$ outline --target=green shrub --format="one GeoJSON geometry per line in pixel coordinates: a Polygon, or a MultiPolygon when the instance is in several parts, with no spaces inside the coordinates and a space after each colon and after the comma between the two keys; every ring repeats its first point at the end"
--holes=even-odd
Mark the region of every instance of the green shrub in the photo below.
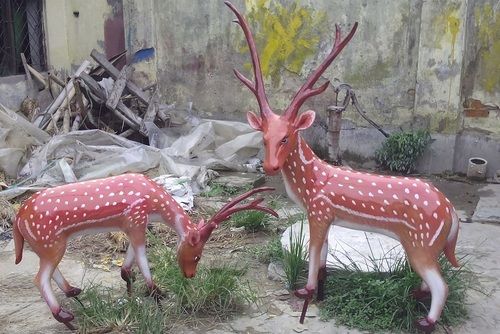
{"type": "Polygon", "coordinates": [[[395,172],[406,173],[410,173],[414,170],[416,162],[420,158],[431,139],[430,134],[426,131],[420,130],[416,132],[402,132],[391,135],[375,153],[376,161],[383,167],[395,172]]]}

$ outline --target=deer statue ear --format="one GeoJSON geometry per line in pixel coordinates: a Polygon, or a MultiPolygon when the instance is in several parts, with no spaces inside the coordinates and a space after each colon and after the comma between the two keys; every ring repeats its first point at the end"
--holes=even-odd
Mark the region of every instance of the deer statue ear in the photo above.
{"type": "Polygon", "coordinates": [[[193,230],[188,232],[187,239],[188,243],[192,246],[194,246],[200,242],[200,235],[199,231],[195,230],[193,230]]]}
{"type": "Polygon", "coordinates": [[[315,113],[313,110],[309,110],[305,112],[300,114],[299,114],[294,123],[294,127],[298,130],[303,130],[309,128],[313,123],[315,119],[315,113]]]}
{"type": "Polygon", "coordinates": [[[247,119],[250,126],[254,129],[258,131],[262,131],[262,119],[258,116],[256,115],[252,112],[248,111],[247,114],[247,119]]]}

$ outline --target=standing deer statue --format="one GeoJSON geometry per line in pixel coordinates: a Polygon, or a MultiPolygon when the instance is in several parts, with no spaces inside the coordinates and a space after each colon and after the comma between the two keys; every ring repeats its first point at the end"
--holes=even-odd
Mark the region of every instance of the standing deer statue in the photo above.
{"type": "Polygon", "coordinates": [[[118,176],[70,184],[47,189],[33,195],[22,204],[13,225],[16,260],[17,265],[22,259],[23,246],[25,239],[40,259],[40,267],[35,282],[55,319],[74,330],[71,321],[75,318],[70,312],[62,309],[55,296],[51,286],[52,278],[67,297],[76,297],[82,290],[71,286],[58,269],[58,265],[64,255],[68,240],[78,235],[120,230],[127,234],[130,242],[121,271],[121,277],[126,283],[129,294],[131,293],[132,265],[136,262],[146,282],[150,295],[158,300],[162,297],[161,292],[153,282],[146,255],[145,236],[149,216],[157,216],[178,233],[177,257],[178,263],[185,277],[190,278],[194,276],[204,247],[212,232],[222,222],[236,212],[244,210],[259,210],[277,216],[276,212],[269,208],[261,205],[262,198],[256,199],[245,205],[237,205],[242,201],[257,193],[274,189],[267,187],[256,188],[236,198],[224,206],[206,223],[202,219],[198,224],[192,223],[189,217],[173,198],[157,183],[141,174],[126,174],[118,176]]]}
{"type": "Polygon", "coordinates": [[[352,38],[357,28],[357,22],[346,37],[341,40],[341,30],[337,24],[333,48],[322,64],[311,74],[282,115],[274,114],[267,99],[256,45],[246,20],[230,2],[224,2],[238,18],[234,21],[242,28],[248,44],[252,60],[255,82],[251,81],[238,71],[234,71],[237,78],[255,94],[260,110],[260,117],[251,112],[246,113],[250,127],[262,132],[265,149],[264,168],[267,175],[274,175],[281,172],[288,196],[307,212],[310,230],[308,279],[305,287],[294,292],[296,296],[305,299],[301,321],[303,322],[307,306],[317,287],[319,300],[323,299],[323,287],[326,276],[326,262],[328,250],[328,231],[332,224],[358,230],[382,233],[400,241],[412,267],[423,280],[421,287],[415,290],[414,297],[419,298],[432,295],[431,307],[427,316],[416,320],[416,325],[421,331],[432,332],[440,316],[448,294],[448,288],[441,274],[438,258],[442,251],[453,266],[459,266],[454,253],[459,229],[459,222],[452,204],[437,188],[419,179],[379,175],[355,171],[344,167],[334,167],[318,158],[298,133],[314,124],[315,112],[311,110],[299,114],[299,109],[306,100],[325,91],[329,81],[315,89],[314,84],[352,38]]]}

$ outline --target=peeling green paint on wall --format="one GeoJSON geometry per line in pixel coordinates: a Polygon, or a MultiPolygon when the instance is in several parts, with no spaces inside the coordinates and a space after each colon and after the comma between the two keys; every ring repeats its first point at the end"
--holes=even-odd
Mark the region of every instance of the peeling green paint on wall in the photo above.
{"type": "Polygon", "coordinates": [[[487,92],[491,93],[500,88],[500,11],[495,12],[490,4],[486,4],[481,8],[476,8],[475,13],[475,21],[478,28],[478,36],[480,43],[480,51],[481,85],[487,92]]]}
{"type": "MultiPolygon", "coordinates": [[[[287,7],[275,1],[271,7],[269,0],[246,0],[247,17],[252,29],[260,56],[262,72],[265,77],[271,77],[272,82],[276,87],[281,81],[281,71],[285,69],[294,73],[300,74],[306,60],[310,57],[318,53],[318,48],[321,32],[325,30],[326,14],[309,7],[300,6],[297,0],[287,7]]],[[[248,48],[243,38],[241,42],[240,52],[248,55],[248,48]]],[[[245,67],[251,69],[250,61],[245,67]]]]}

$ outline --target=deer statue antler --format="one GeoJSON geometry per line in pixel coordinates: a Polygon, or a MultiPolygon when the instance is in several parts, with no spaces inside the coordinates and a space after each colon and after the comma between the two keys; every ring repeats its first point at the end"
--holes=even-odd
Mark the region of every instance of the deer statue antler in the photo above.
{"type": "Polygon", "coordinates": [[[238,206],[241,202],[255,194],[267,191],[271,191],[275,188],[267,187],[260,187],[249,191],[237,197],[230,202],[226,204],[206,223],[201,223],[199,228],[200,232],[201,240],[207,241],[210,235],[215,228],[217,228],[220,223],[230,218],[232,214],[242,211],[251,210],[256,210],[268,213],[278,218],[278,214],[273,209],[259,205],[265,199],[261,198],[256,199],[249,203],[244,205],[238,206]]]}
{"type": "Polygon", "coordinates": [[[146,256],[145,235],[149,214],[155,214],[178,233],[177,261],[185,277],[193,277],[206,242],[214,228],[236,211],[256,209],[277,216],[273,210],[259,205],[263,199],[257,199],[247,205],[235,207],[238,203],[256,193],[272,190],[274,188],[260,188],[247,192],[226,205],[205,225],[192,223],[189,217],[174,199],[159,185],[145,176],[138,174],[126,174],[108,178],[70,184],[44,190],[33,195],[23,203],[16,217],[13,227],[16,257],[16,264],[22,260],[24,240],[28,242],[33,250],[40,257],[40,266],[35,282],[48,305],[55,319],[63,323],[70,329],[75,329],[71,323],[74,317],[71,313],[61,308],[54,294],[50,282],[52,278],[68,297],[75,297],[82,291],[78,288],[71,286],[58,269],[59,263],[64,255],[68,239],[75,234],[86,234],[112,230],[121,230],[127,234],[130,242],[121,271],[121,276],[127,284],[127,291],[131,293],[132,265],[136,262],[144,278],[150,294],[157,299],[161,297],[161,292],[153,281],[146,256]]]}
{"type": "MultiPolygon", "coordinates": [[[[356,22],[348,35],[342,40],[340,28],[336,26],[335,41],[331,52],[323,62],[309,77],[305,83],[298,91],[283,115],[278,116],[271,111],[259,117],[251,112],[246,113],[250,127],[262,132],[265,149],[264,171],[271,176],[281,171],[288,196],[307,212],[310,232],[308,281],[305,287],[296,291],[296,295],[305,300],[300,322],[303,322],[307,306],[317,288],[318,301],[322,299],[326,273],[326,256],[328,252],[328,232],[331,225],[383,233],[400,241],[407,253],[410,264],[423,280],[421,287],[416,290],[415,297],[432,295],[431,306],[427,317],[417,319],[417,327],[426,332],[431,332],[440,316],[447,298],[448,288],[440,272],[438,256],[443,252],[453,266],[458,266],[455,251],[459,228],[458,217],[451,203],[438,189],[419,179],[371,174],[354,171],[346,168],[332,166],[318,158],[299,133],[313,124],[316,113],[311,110],[298,114],[300,107],[310,97],[321,93],[328,87],[328,82],[314,89],[315,83],[352,38],[357,28],[356,22]]],[[[254,41],[242,16],[230,3],[226,3],[236,15],[245,35],[250,48],[256,78],[262,78],[254,41]]],[[[266,101],[263,89],[256,95],[249,81],[237,72],[238,78],[253,91],[259,102],[266,101]]],[[[259,81],[258,85],[263,87],[263,83],[259,81]]]]}

